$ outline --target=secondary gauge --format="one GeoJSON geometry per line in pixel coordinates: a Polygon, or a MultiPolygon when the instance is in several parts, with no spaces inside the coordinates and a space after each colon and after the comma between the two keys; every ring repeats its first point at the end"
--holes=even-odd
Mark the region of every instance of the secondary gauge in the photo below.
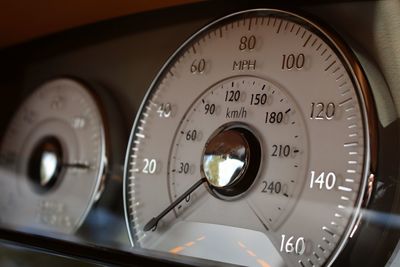
{"type": "Polygon", "coordinates": [[[0,150],[1,156],[0,203],[2,211],[0,215],[1,223],[15,227],[27,227],[52,232],[73,233],[81,225],[92,205],[98,198],[102,190],[103,174],[106,162],[105,151],[105,139],[104,124],[100,108],[93,94],[81,83],[71,79],[63,78],[47,82],[35,90],[24,102],[14,116],[2,141],[0,150]]]}
{"type": "Polygon", "coordinates": [[[374,128],[367,119],[374,117],[368,84],[353,54],[335,35],[321,26],[299,15],[281,10],[258,9],[236,13],[215,21],[201,30],[183,44],[164,66],[148,91],[132,130],[126,158],[124,191],[126,219],[132,245],[150,249],[250,266],[313,266],[330,265],[343,248],[356,224],[365,193],[373,153],[370,149],[374,128]]]}

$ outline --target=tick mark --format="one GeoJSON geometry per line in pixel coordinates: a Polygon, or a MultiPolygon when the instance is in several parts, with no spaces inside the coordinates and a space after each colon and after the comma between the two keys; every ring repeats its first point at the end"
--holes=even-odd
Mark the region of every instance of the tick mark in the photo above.
{"type": "Polygon", "coordinates": [[[325,70],[326,71],[333,66],[336,62],[336,60],[332,62],[325,70]]]}
{"type": "Polygon", "coordinates": [[[344,81],[343,83],[339,85],[339,88],[343,88],[342,87],[347,84],[347,81],[344,81]]]}
{"type": "Polygon", "coordinates": [[[328,57],[324,60],[327,61],[331,58],[332,54],[328,55],[328,57]]]}
{"type": "Polygon", "coordinates": [[[311,47],[313,47],[317,41],[317,38],[316,38],[311,45],[311,47]]]}
{"type": "Polygon", "coordinates": [[[283,21],[282,19],[278,27],[277,33],[279,33],[281,28],[281,26],[283,22],[283,21]]]}
{"type": "Polygon", "coordinates": [[[288,20],[284,28],[285,32],[286,31],[289,24],[288,20]]]}
{"type": "Polygon", "coordinates": [[[251,30],[252,22],[252,18],[250,18],[249,23],[248,30],[250,31],[251,30]]]}
{"type": "Polygon", "coordinates": [[[333,72],[334,75],[340,68],[341,67],[337,67],[333,72]]]}
{"type": "Polygon", "coordinates": [[[307,43],[308,43],[312,36],[312,34],[310,34],[303,46],[304,47],[306,47],[307,43]]]}
{"type": "Polygon", "coordinates": [[[358,142],[351,142],[347,143],[344,143],[344,147],[351,147],[358,146],[358,142]]]}
{"type": "Polygon", "coordinates": [[[336,81],[339,81],[344,75],[345,74],[340,74],[336,79],[336,81]]]}
{"type": "Polygon", "coordinates": [[[343,106],[348,103],[353,99],[351,98],[349,98],[339,103],[339,107],[343,106]]]}
{"type": "Polygon", "coordinates": [[[325,226],[321,228],[323,229],[323,230],[332,236],[336,236],[335,235],[332,230],[325,226]]]}

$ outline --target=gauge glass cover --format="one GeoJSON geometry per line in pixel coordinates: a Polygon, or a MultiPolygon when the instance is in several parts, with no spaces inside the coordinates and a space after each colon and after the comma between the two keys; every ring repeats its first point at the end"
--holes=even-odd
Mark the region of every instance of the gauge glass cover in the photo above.
{"type": "Polygon", "coordinates": [[[215,21],[201,30],[183,44],[164,66],[149,89],[133,127],[127,152],[124,189],[126,219],[131,241],[134,246],[250,266],[318,266],[331,263],[344,246],[356,221],[364,194],[370,155],[366,104],[363,98],[370,93],[359,81],[360,72],[354,69],[355,58],[336,36],[321,26],[299,15],[279,10],[260,9],[240,12],[215,21]],[[203,178],[202,183],[187,195],[187,190],[203,178]]]}

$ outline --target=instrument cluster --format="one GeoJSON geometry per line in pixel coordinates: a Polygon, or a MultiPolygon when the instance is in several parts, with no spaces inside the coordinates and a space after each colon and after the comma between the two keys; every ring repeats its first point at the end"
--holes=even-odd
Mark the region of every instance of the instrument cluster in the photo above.
{"type": "Polygon", "coordinates": [[[241,5],[230,7],[210,2],[138,14],[108,22],[87,26],[0,51],[2,77],[0,84],[7,97],[0,99],[3,110],[0,127],[0,221],[3,241],[24,244],[24,234],[54,253],[77,256],[106,264],[121,264],[122,256],[139,265],[160,261],[167,264],[270,266],[395,266],[399,261],[395,250],[399,239],[399,128],[396,102],[392,97],[397,91],[386,71],[387,65],[379,66],[375,63],[385,57],[372,57],[370,51],[384,48],[369,42],[365,35],[351,34],[358,29],[358,24],[339,20],[343,8],[379,9],[386,6],[381,3],[343,3],[336,5],[320,5],[288,6],[277,8],[241,5]],[[56,242],[66,249],[56,249],[56,242]],[[92,252],[98,248],[105,253],[92,252]]]}

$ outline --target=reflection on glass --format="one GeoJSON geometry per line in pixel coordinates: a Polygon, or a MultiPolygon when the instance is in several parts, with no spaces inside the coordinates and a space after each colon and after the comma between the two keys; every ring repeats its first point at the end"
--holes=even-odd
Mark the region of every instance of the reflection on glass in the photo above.
{"type": "Polygon", "coordinates": [[[205,174],[211,183],[218,186],[222,187],[227,185],[231,182],[232,178],[236,176],[242,169],[245,163],[246,162],[228,156],[216,155],[206,155],[204,162],[205,166],[204,171],[205,169],[205,174]]]}
{"type": "Polygon", "coordinates": [[[54,153],[45,151],[47,152],[43,153],[41,162],[40,171],[40,182],[41,186],[45,186],[52,178],[55,175],[58,163],[57,157],[54,153]]]}

